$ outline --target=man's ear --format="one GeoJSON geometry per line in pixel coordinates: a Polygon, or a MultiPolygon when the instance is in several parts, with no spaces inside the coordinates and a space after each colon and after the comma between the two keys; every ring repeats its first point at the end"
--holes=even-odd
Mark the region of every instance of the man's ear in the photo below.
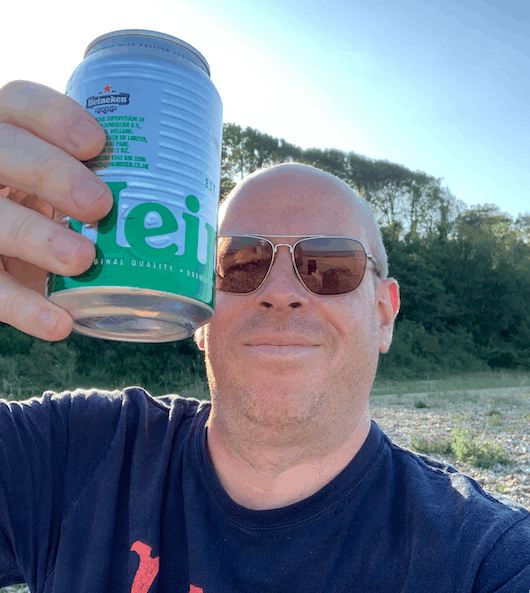
{"type": "Polygon", "coordinates": [[[204,351],[205,349],[205,336],[206,328],[208,324],[205,324],[196,330],[194,334],[194,340],[196,345],[200,350],[204,351]]]}
{"type": "Polygon", "coordinates": [[[382,281],[379,285],[377,289],[378,300],[377,304],[379,315],[379,349],[381,353],[386,353],[390,347],[392,340],[394,322],[400,307],[400,301],[399,286],[396,280],[391,277],[382,281]]]}

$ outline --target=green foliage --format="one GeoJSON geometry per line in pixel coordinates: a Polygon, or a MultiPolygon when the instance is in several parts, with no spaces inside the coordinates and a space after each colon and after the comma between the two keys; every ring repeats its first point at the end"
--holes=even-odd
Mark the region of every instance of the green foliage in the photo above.
{"type": "Polygon", "coordinates": [[[420,453],[428,455],[437,455],[454,457],[462,463],[475,467],[483,469],[490,469],[499,465],[510,465],[511,461],[507,456],[501,446],[488,442],[481,443],[474,437],[473,437],[468,429],[454,429],[450,438],[445,440],[441,439],[430,439],[415,434],[411,439],[411,448],[420,453]]]}
{"type": "MultiPolygon", "coordinates": [[[[135,344],[93,339],[73,333],[68,339],[57,343],[51,343],[32,338],[26,354],[18,354],[16,347],[14,355],[0,355],[0,397],[18,400],[40,395],[44,390],[63,391],[81,387],[86,388],[119,389],[134,385],[142,386],[155,395],[193,391],[203,393],[206,380],[203,357],[191,339],[167,344],[135,344]]],[[[25,336],[13,328],[0,326],[0,337],[8,343],[15,343],[18,336],[25,340],[25,336]]]]}
{"type": "Polygon", "coordinates": [[[416,400],[414,403],[414,407],[417,409],[422,409],[429,408],[429,405],[425,402],[422,400],[416,400]]]}
{"type": "Polygon", "coordinates": [[[487,364],[479,358],[477,349],[473,342],[472,335],[460,328],[454,328],[428,331],[425,326],[416,321],[411,321],[405,318],[400,320],[396,325],[392,345],[388,353],[380,357],[377,379],[393,378],[403,380],[407,380],[431,376],[449,371],[454,374],[459,374],[484,371],[488,369],[487,364]]]}
{"type": "Polygon", "coordinates": [[[512,462],[506,455],[501,446],[489,442],[479,443],[476,438],[472,438],[468,429],[455,429],[453,432],[453,439],[451,444],[452,450],[456,458],[460,461],[478,468],[489,469],[498,465],[508,465],[512,462]]]}
{"type": "Polygon", "coordinates": [[[450,456],[452,452],[451,442],[440,439],[431,439],[417,435],[413,435],[411,438],[411,448],[419,453],[429,455],[450,456]]]}

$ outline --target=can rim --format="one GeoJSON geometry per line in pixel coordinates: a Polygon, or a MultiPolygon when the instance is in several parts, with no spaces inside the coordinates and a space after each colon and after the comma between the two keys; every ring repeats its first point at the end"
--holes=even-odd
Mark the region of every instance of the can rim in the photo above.
{"type": "Polygon", "coordinates": [[[166,40],[181,46],[190,51],[198,57],[202,61],[206,68],[209,77],[210,75],[210,68],[206,59],[198,50],[188,43],[180,39],[170,35],[156,31],[137,29],[127,29],[125,30],[119,30],[110,32],[102,35],[93,40],[87,47],[84,54],[84,58],[86,58],[93,47],[103,41],[110,38],[133,35],[138,36],[152,37],[166,40]]]}

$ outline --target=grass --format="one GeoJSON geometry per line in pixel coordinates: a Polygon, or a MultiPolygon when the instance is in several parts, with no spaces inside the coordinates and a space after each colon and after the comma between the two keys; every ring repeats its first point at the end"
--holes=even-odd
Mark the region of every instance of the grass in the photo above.
{"type": "Polygon", "coordinates": [[[482,390],[496,390],[521,388],[514,393],[506,392],[499,394],[492,394],[488,399],[487,403],[493,408],[519,407],[530,400],[530,374],[526,373],[498,372],[491,372],[460,376],[425,380],[403,381],[376,380],[371,392],[371,401],[374,406],[405,406],[403,407],[450,409],[457,405],[468,403],[475,404],[484,399],[482,390]]]}
{"type": "Polygon", "coordinates": [[[494,372],[476,373],[468,375],[441,377],[423,380],[399,381],[380,379],[375,380],[371,395],[406,394],[414,394],[438,392],[446,392],[517,387],[528,387],[530,392],[530,373],[504,371],[502,372],[494,372]]]}

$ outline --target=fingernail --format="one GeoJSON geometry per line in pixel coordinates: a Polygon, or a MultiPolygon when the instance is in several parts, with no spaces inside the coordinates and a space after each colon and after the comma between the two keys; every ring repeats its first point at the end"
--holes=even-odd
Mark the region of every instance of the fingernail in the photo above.
{"type": "Polygon", "coordinates": [[[61,315],[53,311],[46,310],[41,313],[39,317],[39,323],[46,331],[51,333],[55,328],[61,316],[61,315]]]}
{"type": "Polygon", "coordinates": [[[94,123],[89,120],[84,119],[80,119],[75,121],[69,126],[68,131],[70,142],[77,147],[82,147],[91,141],[99,132],[99,127],[94,123]]]}
{"type": "Polygon", "coordinates": [[[54,257],[63,263],[68,265],[83,242],[82,238],[74,235],[60,235],[54,235],[50,242],[50,250],[54,257]]]}
{"type": "Polygon", "coordinates": [[[86,208],[99,199],[108,189],[108,187],[95,179],[87,178],[81,178],[74,188],[72,194],[72,198],[76,205],[81,208],[86,208]]]}

